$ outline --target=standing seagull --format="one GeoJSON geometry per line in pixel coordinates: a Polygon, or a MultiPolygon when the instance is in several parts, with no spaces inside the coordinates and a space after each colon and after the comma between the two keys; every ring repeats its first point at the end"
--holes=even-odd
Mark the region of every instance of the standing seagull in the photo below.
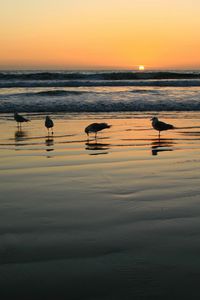
{"type": "Polygon", "coordinates": [[[172,129],[176,129],[175,128],[173,125],[165,123],[161,121],[159,121],[157,117],[154,117],[150,120],[152,120],[152,126],[155,130],[159,131],[159,139],[160,137],[160,132],[163,131],[172,129]]]}
{"type": "Polygon", "coordinates": [[[45,125],[48,130],[48,135],[49,133],[49,132],[50,127],[53,135],[53,128],[54,124],[52,120],[49,116],[46,116],[45,123],[45,125]]]}
{"type": "Polygon", "coordinates": [[[21,128],[21,123],[25,122],[29,122],[30,120],[27,119],[20,115],[16,112],[14,114],[14,118],[18,124],[18,127],[21,128]]]}
{"type": "Polygon", "coordinates": [[[89,125],[85,128],[85,132],[89,137],[89,133],[93,132],[94,134],[95,132],[95,139],[97,136],[97,132],[107,128],[109,128],[112,126],[107,124],[107,123],[93,123],[89,125]]]}

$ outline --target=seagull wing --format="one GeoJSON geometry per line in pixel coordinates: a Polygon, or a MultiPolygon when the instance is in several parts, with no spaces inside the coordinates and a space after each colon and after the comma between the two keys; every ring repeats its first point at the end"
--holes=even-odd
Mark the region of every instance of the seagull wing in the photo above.
{"type": "Polygon", "coordinates": [[[166,122],[158,121],[157,126],[158,128],[159,126],[160,130],[163,130],[174,129],[174,126],[170,124],[164,123],[166,122]]]}

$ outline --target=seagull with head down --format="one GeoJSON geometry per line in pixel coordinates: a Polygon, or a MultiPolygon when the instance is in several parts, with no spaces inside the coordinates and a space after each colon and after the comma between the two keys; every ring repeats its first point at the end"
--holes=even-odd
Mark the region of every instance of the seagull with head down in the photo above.
{"type": "Polygon", "coordinates": [[[93,123],[89,125],[85,128],[85,132],[89,137],[89,133],[95,133],[95,139],[97,136],[97,132],[98,132],[104,129],[112,127],[110,126],[112,125],[108,125],[107,123],[93,123]]]}
{"type": "Polygon", "coordinates": [[[14,118],[18,125],[18,127],[21,127],[21,123],[28,122],[30,122],[30,120],[29,120],[24,117],[20,115],[16,112],[14,114],[14,118]]]}

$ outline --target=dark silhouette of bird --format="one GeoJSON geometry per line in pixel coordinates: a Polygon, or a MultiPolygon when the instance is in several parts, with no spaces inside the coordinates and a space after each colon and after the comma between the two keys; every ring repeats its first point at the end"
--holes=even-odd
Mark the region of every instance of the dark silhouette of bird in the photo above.
{"type": "Polygon", "coordinates": [[[157,117],[154,117],[150,120],[152,120],[152,126],[155,130],[159,131],[159,138],[160,136],[160,132],[163,131],[169,130],[171,129],[175,129],[175,127],[173,125],[165,123],[166,122],[159,121],[157,117]]]}
{"type": "Polygon", "coordinates": [[[48,135],[49,133],[49,129],[51,129],[53,135],[53,130],[54,124],[52,120],[49,116],[46,116],[45,123],[45,125],[48,130],[48,135]]]}
{"type": "Polygon", "coordinates": [[[89,133],[95,133],[95,139],[97,136],[97,132],[98,132],[104,129],[112,127],[110,126],[112,125],[108,125],[107,123],[93,123],[89,125],[85,128],[85,132],[89,137],[89,133]]]}
{"type": "Polygon", "coordinates": [[[18,127],[21,127],[21,123],[28,122],[30,122],[30,120],[29,120],[24,117],[20,115],[16,112],[14,114],[14,118],[17,123],[18,123],[18,127]]]}

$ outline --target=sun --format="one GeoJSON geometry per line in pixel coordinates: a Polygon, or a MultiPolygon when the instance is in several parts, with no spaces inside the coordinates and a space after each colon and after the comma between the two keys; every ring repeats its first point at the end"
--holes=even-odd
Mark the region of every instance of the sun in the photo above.
{"type": "Polygon", "coordinates": [[[145,69],[144,65],[139,65],[138,69],[140,70],[138,71],[144,71],[145,69]]]}

